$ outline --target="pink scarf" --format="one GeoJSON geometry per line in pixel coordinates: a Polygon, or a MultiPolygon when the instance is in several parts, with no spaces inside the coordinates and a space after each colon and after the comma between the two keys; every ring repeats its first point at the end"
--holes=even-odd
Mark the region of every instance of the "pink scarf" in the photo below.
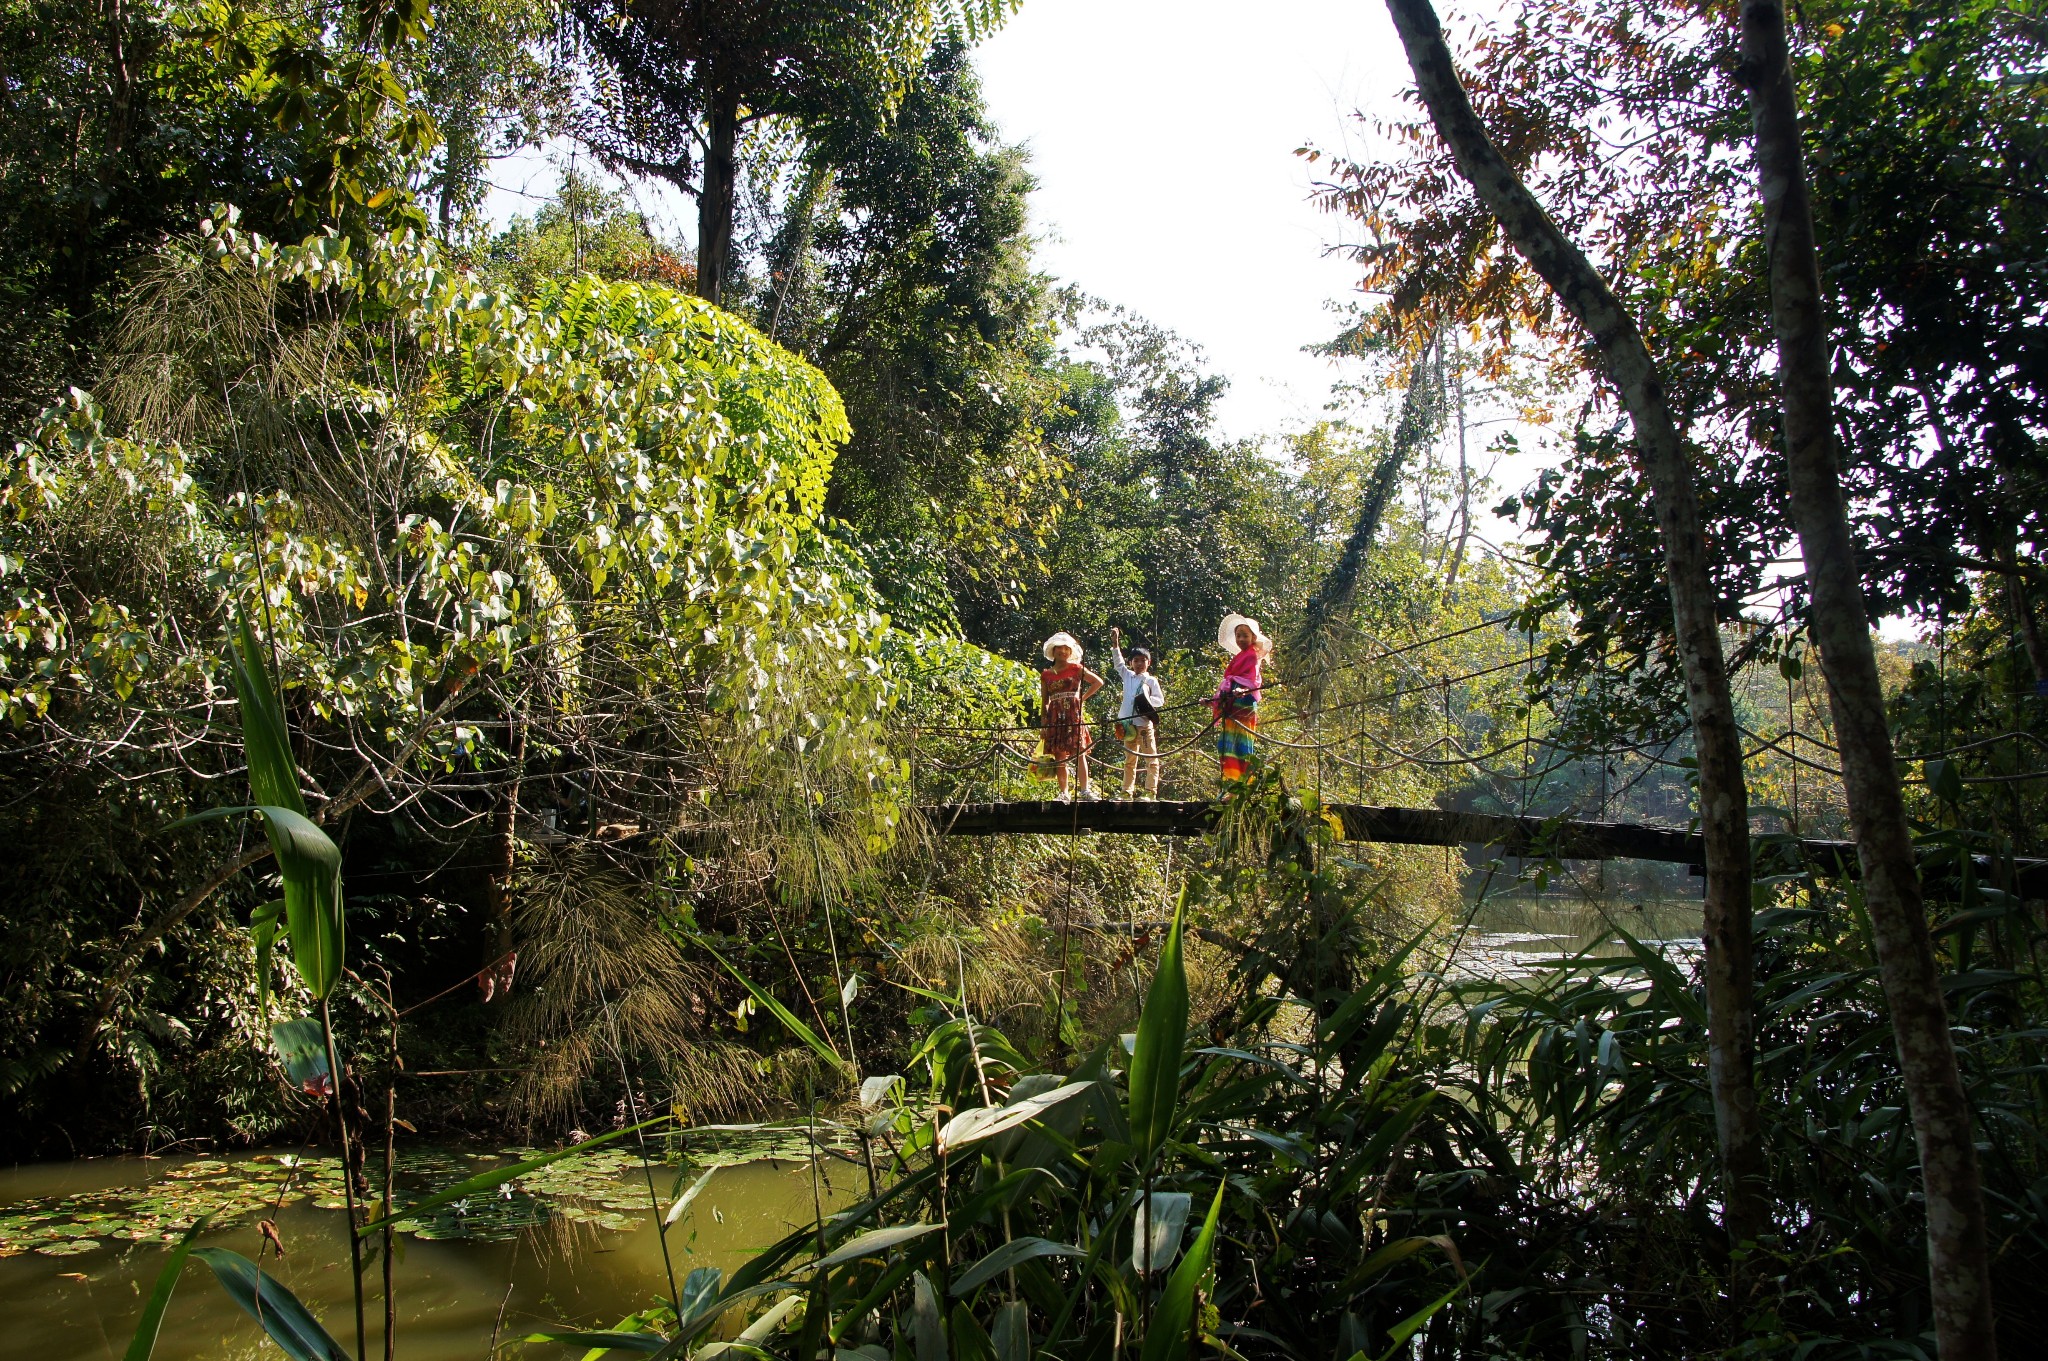
{"type": "Polygon", "coordinates": [[[1261,688],[1261,655],[1257,646],[1240,649],[1227,664],[1212,703],[1212,709],[1220,710],[1221,703],[1234,694],[1248,694],[1255,699],[1261,688]]]}

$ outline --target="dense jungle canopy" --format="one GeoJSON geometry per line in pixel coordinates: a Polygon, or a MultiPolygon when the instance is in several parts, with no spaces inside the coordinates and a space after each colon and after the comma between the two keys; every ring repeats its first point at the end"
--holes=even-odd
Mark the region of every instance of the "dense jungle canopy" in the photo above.
{"type": "Polygon", "coordinates": [[[387,1138],[577,1143],[631,1125],[832,1118],[857,1141],[873,1200],[778,1243],[730,1278],[670,1280],[619,1330],[575,1345],[669,1356],[1050,1357],[1988,1357],[2038,1346],[2048,1257],[2048,871],[2048,8],[2038,0],[1520,0],[1473,8],[1387,0],[1413,82],[1395,116],[1298,152],[1360,284],[1330,322],[1331,401],[1313,421],[1226,437],[1216,414],[1231,381],[1194,344],[1043,264],[1030,157],[986,107],[974,47],[1011,17],[1006,0],[0,1],[0,1110],[9,1161],[320,1142],[342,1153],[359,1315],[312,1340],[259,1283],[236,1295],[291,1356],[359,1353],[367,1251],[393,1260],[387,1138]],[[1052,798],[1041,644],[1063,630],[1110,684],[1089,706],[1097,791],[1126,790],[1111,642],[1147,648],[1164,688],[1165,797],[1215,802],[1207,836],[946,836],[946,805],[1052,798]],[[1698,868],[1343,841],[1336,803],[1653,825],[1699,834],[1698,868]],[[1219,787],[1211,744],[1219,619],[1237,610],[1270,638],[1251,778],[1219,787]],[[1601,926],[1529,968],[1492,969],[1468,943],[1500,901],[1585,907],[1601,926]],[[564,168],[547,202],[492,214],[491,166],[545,151],[564,168]],[[648,185],[691,202],[695,233],[675,236],[638,206],[648,185]]]}

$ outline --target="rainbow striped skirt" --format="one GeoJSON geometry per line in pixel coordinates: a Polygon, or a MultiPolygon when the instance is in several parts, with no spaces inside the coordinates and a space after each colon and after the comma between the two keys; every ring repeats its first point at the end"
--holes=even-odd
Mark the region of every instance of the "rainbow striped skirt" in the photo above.
{"type": "Polygon", "coordinates": [[[1248,778],[1255,749],[1257,721],[1255,697],[1237,697],[1222,703],[1218,717],[1217,751],[1219,756],[1221,778],[1226,782],[1236,782],[1248,778]]]}

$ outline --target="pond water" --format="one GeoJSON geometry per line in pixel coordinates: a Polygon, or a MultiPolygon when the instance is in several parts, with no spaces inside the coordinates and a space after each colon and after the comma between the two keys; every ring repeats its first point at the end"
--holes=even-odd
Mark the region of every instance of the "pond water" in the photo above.
{"type": "MultiPolygon", "coordinates": [[[[1477,907],[1452,959],[1452,973],[1464,976],[1511,977],[1530,973],[1540,960],[1576,952],[1618,929],[1660,950],[1684,966],[1701,950],[1702,908],[1698,898],[1632,898],[1584,894],[1539,896],[1510,894],[1490,898],[1477,907]]],[[[1618,944],[1601,953],[1625,954],[1618,944]]]]}
{"type": "MultiPolygon", "coordinates": [[[[263,1268],[287,1285],[346,1346],[353,1342],[352,1304],[337,1163],[299,1150],[270,1150],[217,1157],[111,1158],[0,1169],[0,1361],[122,1357],[169,1246],[202,1213],[212,1225],[199,1241],[257,1258],[264,1245],[257,1222],[273,1218],[287,1255],[264,1252],[263,1268]]],[[[606,1149],[549,1166],[508,1186],[406,1227],[395,1255],[399,1353],[407,1361],[483,1361],[492,1346],[550,1325],[606,1326],[666,1295],[666,1272],[643,1165],[637,1155],[606,1149]]],[[[677,1189],[715,1164],[719,1170],[666,1237],[677,1278],[700,1265],[733,1271],[754,1251],[813,1221],[814,1194],[830,1210],[865,1188],[865,1172],[838,1157],[810,1158],[807,1143],[784,1136],[778,1144],[730,1144],[652,1166],[656,1195],[665,1210],[677,1189]]],[[[199,1261],[191,1261],[167,1313],[155,1354],[162,1361],[279,1356],[199,1261]]],[[[533,1151],[431,1148],[404,1151],[396,1180],[399,1203],[533,1151]]],[[[368,1353],[382,1355],[381,1267],[369,1269],[368,1353]]],[[[559,1346],[534,1346],[533,1357],[582,1355],[559,1346]]]]}

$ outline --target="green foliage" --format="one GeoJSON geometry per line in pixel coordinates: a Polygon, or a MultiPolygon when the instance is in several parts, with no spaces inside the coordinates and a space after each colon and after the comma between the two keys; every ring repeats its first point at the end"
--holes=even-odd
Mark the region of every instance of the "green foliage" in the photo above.
{"type": "MultiPolygon", "coordinates": [[[[760,792],[798,784],[798,759],[834,817],[829,833],[872,857],[894,835],[900,774],[882,722],[894,683],[876,654],[885,633],[870,604],[824,567],[817,521],[844,418],[829,384],[728,314],[654,284],[581,278],[521,303],[487,291],[415,237],[380,237],[364,248],[331,234],[286,247],[242,230],[229,212],[200,240],[168,251],[111,387],[126,433],[79,393],[11,454],[0,493],[7,739],[113,788],[135,758],[157,773],[160,827],[223,769],[210,726],[230,618],[261,612],[280,662],[283,702],[307,737],[306,787],[334,797],[391,799],[481,840],[469,799],[537,772],[530,798],[550,799],[582,835],[621,813],[663,823],[725,815],[702,800],[703,776],[672,762],[636,774],[622,767],[660,749],[717,753],[719,785],[750,818],[780,806],[760,792]],[[514,754],[511,714],[529,737],[525,764],[514,754]]],[[[154,918],[208,872],[203,854],[143,898],[154,918]]],[[[121,1016],[131,963],[69,1004],[121,1016]]],[[[60,950],[118,952],[108,921],[60,950]]],[[[781,823],[795,846],[813,834],[804,823],[781,823]]]]}
{"type": "Polygon", "coordinates": [[[831,506],[867,543],[895,545],[871,565],[891,600],[918,578],[917,552],[938,556],[947,579],[998,591],[1022,575],[1062,509],[1065,462],[1039,432],[1059,392],[1051,360],[1056,301],[1031,263],[1026,200],[1032,185],[1021,152],[999,142],[962,42],[940,42],[887,124],[857,120],[814,137],[765,259],[768,276],[752,298],[758,325],[820,365],[843,395],[854,434],[835,469],[831,506]]]}

